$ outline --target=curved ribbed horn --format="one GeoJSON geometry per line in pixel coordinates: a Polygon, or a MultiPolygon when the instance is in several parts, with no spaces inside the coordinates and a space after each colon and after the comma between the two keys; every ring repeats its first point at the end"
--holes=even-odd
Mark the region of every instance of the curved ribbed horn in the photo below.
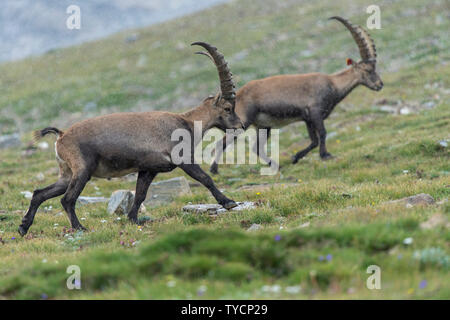
{"type": "Polygon", "coordinates": [[[369,34],[360,26],[351,24],[350,21],[338,16],[333,16],[328,19],[334,19],[340,21],[351,33],[353,37],[359,48],[360,54],[363,61],[376,61],[376,57],[377,57],[375,45],[369,34]]]}
{"type": "Polygon", "coordinates": [[[203,42],[195,42],[190,45],[197,45],[201,46],[206,49],[209,53],[201,52],[195,52],[198,54],[202,54],[208,56],[215,64],[218,70],[220,82],[221,92],[222,97],[227,100],[234,102],[236,96],[235,91],[235,86],[232,79],[232,74],[225,60],[223,55],[218,51],[216,47],[212,46],[207,43],[203,42]]]}

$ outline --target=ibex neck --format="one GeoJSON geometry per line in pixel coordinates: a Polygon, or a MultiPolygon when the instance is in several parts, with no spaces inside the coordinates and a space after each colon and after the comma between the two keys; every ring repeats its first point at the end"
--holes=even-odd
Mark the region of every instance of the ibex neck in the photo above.
{"type": "Polygon", "coordinates": [[[331,78],[338,93],[339,97],[339,101],[346,97],[355,87],[359,85],[359,81],[358,77],[353,67],[348,69],[344,70],[331,75],[331,78]]]}
{"type": "Polygon", "coordinates": [[[201,122],[202,126],[202,136],[204,135],[206,131],[210,129],[213,125],[213,121],[212,121],[209,108],[203,104],[199,106],[183,113],[182,114],[183,117],[190,122],[191,122],[192,128],[193,130],[194,122],[201,122]]]}

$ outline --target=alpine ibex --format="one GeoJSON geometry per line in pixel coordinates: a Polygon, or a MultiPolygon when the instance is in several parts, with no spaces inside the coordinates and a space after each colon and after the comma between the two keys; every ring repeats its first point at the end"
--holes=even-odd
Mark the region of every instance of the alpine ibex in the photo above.
{"type": "Polygon", "coordinates": [[[60,170],[59,180],[48,187],[34,191],[29,208],[23,219],[18,231],[22,236],[26,234],[33,222],[37,209],[44,201],[64,194],[61,203],[69,218],[72,228],[85,230],[78,220],[75,211],[76,200],[91,177],[109,178],[122,176],[132,172],[138,172],[135,199],[128,216],[131,221],[137,223],[138,210],[145,199],[150,184],[158,173],[171,171],[178,167],[208,188],[219,204],[229,210],[237,205],[233,200],[229,199],[218,190],[209,176],[194,161],[194,147],[191,148],[192,152],[190,163],[175,164],[171,156],[171,150],[179,141],[171,141],[172,132],[177,129],[185,129],[194,137],[194,121],[202,121],[202,135],[213,126],[223,130],[230,129],[242,129],[242,123],[235,113],[235,89],[231,74],[223,55],[214,47],[201,41],[191,44],[202,46],[209,53],[204,53],[212,59],[218,69],[221,90],[216,96],[207,98],[196,108],[181,114],[166,112],[119,113],[96,117],[75,124],[64,132],[54,128],[48,128],[35,132],[35,138],[40,138],[50,133],[57,134],[57,139],[55,145],[56,157],[60,170]]]}
{"type": "MultiPolygon", "coordinates": [[[[330,114],[338,103],[342,100],[356,87],[361,84],[373,90],[379,91],[383,88],[383,83],[376,71],[376,51],[374,43],[367,32],[359,26],[351,24],[348,20],[335,16],[330,18],[340,21],[351,33],[358,46],[362,60],[355,63],[349,58],[347,62],[351,67],[339,72],[330,75],[318,73],[291,75],[280,75],[252,81],[245,85],[237,92],[236,103],[236,112],[244,124],[244,130],[253,125],[258,129],[267,129],[269,134],[271,128],[278,128],[297,121],[305,121],[311,142],[309,146],[295,154],[292,158],[292,163],[296,163],[313,149],[320,145],[320,155],[323,160],[332,157],[326,148],[326,130],[323,122],[330,114]]],[[[218,173],[218,161],[229,143],[234,140],[225,136],[222,141],[218,142],[216,149],[217,153],[210,169],[212,173],[218,173]]],[[[253,149],[262,159],[270,164],[271,160],[264,151],[264,147],[267,140],[259,141],[259,134],[253,149]]]]}

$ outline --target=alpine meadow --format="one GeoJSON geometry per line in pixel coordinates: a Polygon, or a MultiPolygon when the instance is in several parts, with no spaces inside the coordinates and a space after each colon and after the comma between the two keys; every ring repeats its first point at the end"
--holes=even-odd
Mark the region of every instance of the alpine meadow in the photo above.
{"type": "MultiPolygon", "coordinates": [[[[145,28],[120,32],[106,38],[71,47],[51,50],[42,55],[0,64],[0,137],[18,133],[21,141],[17,147],[0,149],[0,299],[450,299],[450,151],[450,1],[375,1],[381,11],[381,29],[367,29],[367,1],[235,0],[145,28]],[[199,57],[190,43],[202,41],[215,45],[228,62],[237,90],[250,81],[276,75],[318,72],[332,74],[347,68],[347,59],[360,60],[360,54],[351,34],[342,24],[328,18],[334,16],[344,17],[368,31],[376,46],[376,68],[385,85],[379,92],[360,86],[339,103],[325,121],[327,131],[326,146],[332,158],[322,161],[317,147],[293,165],[291,157],[312,143],[304,122],[294,122],[279,130],[279,171],[274,175],[260,175],[260,169],[268,166],[264,161],[253,164],[220,164],[220,173],[211,176],[221,194],[237,202],[253,202],[255,207],[217,213],[182,211],[185,205],[217,203],[209,191],[179,168],[156,176],[154,183],[182,176],[189,182],[190,191],[168,202],[141,207],[139,216],[145,223],[133,224],[123,215],[108,213],[108,202],[85,203],[77,201],[76,212],[86,231],[72,229],[58,197],[47,201],[40,206],[33,225],[23,238],[17,230],[30,204],[29,193],[58,181],[58,168],[55,158],[55,137],[49,134],[33,145],[33,131],[52,126],[65,130],[78,121],[117,112],[167,111],[185,112],[220,91],[217,69],[206,57],[199,57]],[[79,266],[81,289],[67,289],[68,266],[79,266]],[[381,288],[371,288],[368,279],[373,275],[370,266],[379,266],[381,288]]],[[[115,190],[136,190],[136,175],[108,180],[91,178],[80,196],[109,198],[115,190]]],[[[211,163],[203,163],[200,167],[207,173],[211,163]]]]}

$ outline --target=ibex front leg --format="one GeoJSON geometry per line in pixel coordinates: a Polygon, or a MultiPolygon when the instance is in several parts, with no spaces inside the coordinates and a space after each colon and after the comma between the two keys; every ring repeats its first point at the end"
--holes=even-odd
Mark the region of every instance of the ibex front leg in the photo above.
{"type": "Polygon", "coordinates": [[[252,148],[252,151],[258,155],[258,157],[259,157],[269,165],[271,165],[272,160],[269,158],[266,152],[266,146],[271,132],[271,128],[258,128],[257,131],[257,138],[252,148]],[[263,131],[261,135],[260,134],[260,130],[266,130],[266,134],[265,135],[263,131]]]}
{"type": "Polygon", "coordinates": [[[219,191],[214,184],[213,180],[203,171],[199,165],[195,164],[182,164],[178,166],[189,175],[189,176],[203,184],[207,188],[208,188],[219,204],[225,208],[230,209],[237,206],[236,202],[228,198],[219,191]]]}
{"type": "Polygon", "coordinates": [[[144,200],[145,200],[149,186],[156,175],[157,174],[149,171],[139,171],[136,186],[136,191],[133,205],[128,215],[129,220],[135,223],[138,223],[138,212],[141,205],[144,200]]]}
{"type": "Polygon", "coordinates": [[[236,144],[237,137],[236,135],[230,136],[229,134],[225,134],[221,141],[218,141],[216,144],[215,154],[215,158],[210,167],[210,171],[213,175],[218,173],[218,163],[224,152],[230,143],[234,142],[236,144]]]}
{"type": "Polygon", "coordinates": [[[319,144],[319,140],[314,126],[312,122],[308,121],[306,124],[309,136],[311,140],[311,141],[310,145],[293,156],[292,159],[293,164],[297,163],[300,159],[307,155],[312,149],[316,148],[319,144]]]}
{"type": "Polygon", "coordinates": [[[316,128],[320,143],[319,148],[320,157],[324,160],[332,158],[333,156],[329,153],[328,152],[326,148],[326,135],[327,133],[325,127],[323,118],[318,116],[317,118],[313,119],[315,128],[316,128]]]}

